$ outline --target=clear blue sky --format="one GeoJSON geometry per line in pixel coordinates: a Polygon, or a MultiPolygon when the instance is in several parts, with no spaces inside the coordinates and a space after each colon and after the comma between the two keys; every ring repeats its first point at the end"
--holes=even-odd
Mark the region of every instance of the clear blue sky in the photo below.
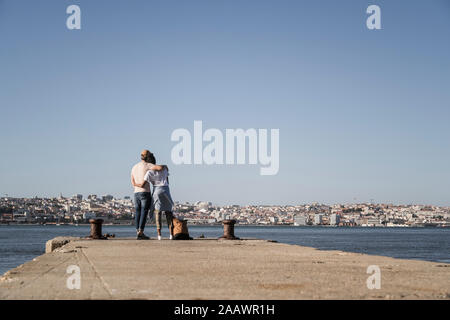
{"type": "Polygon", "coordinates": [[[172,196],[179,201],[211,201],[217,204],[292,204],[312,202],[343,203],[366,201],[450,205],[450,2],[445,0],[423,1],[355,1],[282,0],[210,1],[50,0],[42,1],[0,0],[0,193],[18,197],[84,194],[112,194],[118,197],[132,194],[129,177],[131,166],[138,161],[140,149],[148,148],[155,153],[159,162],[170,165],[172,196]],[[194,120],[202,120],[205,128],[280,128],[280,170],[276,176],[259,176],[259,166],[177,166],[171,165],[170,152],[174,144],[169,138],[175,128],[192,129],[194,120]],[[382,30],[371,31],[366,28],[366,8],[371,4],[380,5],[382,13],[382,30]],[[82,13],[82,30],[66,29],[66,7],[72,4],[80,5],[82,13]]]}

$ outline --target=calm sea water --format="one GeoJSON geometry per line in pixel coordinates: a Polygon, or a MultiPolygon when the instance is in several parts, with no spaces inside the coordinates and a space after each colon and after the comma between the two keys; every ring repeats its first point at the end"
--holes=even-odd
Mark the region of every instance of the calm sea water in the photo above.
{"type": "MultiPolygon", "coordinates": [[[[387,256],[398,258],[423,260],[450,263],[450,229],[438,228],[355,228],[268,226],[236,226],[235,233],[237,237],[268,239],[283,243],[314,247],[319,249],[330,250],[337,250],[387,256]]],[[[89,236],[89,226],[54,226],[26,225],[6,226],[2,225],[0,229],[0,274],[44,253],[46,241],[57,236],[89,236]]],[[[223,234],[223,228],[219,226],[189,226],[189,231],[192,237],[198,237],[202,234],[206,237],[217,238],[223,234]]],[[[103,233],[113,233],[118,237],[135,237],[135,231],[132,226],[103,226],[103,233]]],[[[151,226],[146,229],[146,233],[152,237],[156,236],[155,227],[151,226]]],[[[168,237],[167,230],[163,229],[163,237],[168,237]]]]}

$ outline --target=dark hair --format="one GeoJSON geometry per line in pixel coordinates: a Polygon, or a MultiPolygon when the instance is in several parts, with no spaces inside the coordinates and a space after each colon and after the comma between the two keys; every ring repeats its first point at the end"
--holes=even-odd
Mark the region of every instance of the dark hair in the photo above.
{"type": "Polygon", "coordinates": [[[148,156],[148,162],[153,163],[151,164],[156,164],[156,160],[154,154],[150,153],[148,156]]]}

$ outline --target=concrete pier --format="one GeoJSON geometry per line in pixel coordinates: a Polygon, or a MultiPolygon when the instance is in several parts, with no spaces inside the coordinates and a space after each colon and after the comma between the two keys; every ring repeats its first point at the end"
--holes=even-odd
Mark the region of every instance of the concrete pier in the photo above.
{"type": "Polygon", "coordinates": [[[58,238],[47,244],[47,253],[8,272],[0,280],[0,299],[294,299],[450,299],[450,264],[398,259],[337,251],[322,251],[311,248],[277,243],[261,240],[232,240],[198,239],[191,241],[180,241],[158,240],[139,241],[131,239],[94,240],[70,238],[58,238]],[[371,265],[379,266],[381,274],[381,289],[367,289],[368,274],[366,269],[371,265]],[[80,289],[69,289],[67,283],[76,273],[66,273],[71,265],[79,268],[80,289]]]}

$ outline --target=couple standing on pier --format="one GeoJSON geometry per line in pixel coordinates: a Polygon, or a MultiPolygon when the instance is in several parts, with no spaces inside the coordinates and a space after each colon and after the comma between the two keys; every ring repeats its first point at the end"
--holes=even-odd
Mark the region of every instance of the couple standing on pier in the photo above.
{"type": "Polygon", "coordinates": [[[168,167],[165,165],[157,165],[154,154],[147,150],[141,151],[141,161],[134,165],[131,171],[131,182],[134,188],[135,220],[138,240],[146,240],[150,238],[144,234],[144,229],[149,211],[152,218],[154,213],[157,227],[158,240],[161,240],[161,213],[165,213],[170,234],[169,238],[173,240],[174,232],[173,215],[172,211],[173,203],[170,193],[168,175],[169,177],[168,167]],[[153,184],[153,194],[150,190],[150,184],[153,184]]]}

